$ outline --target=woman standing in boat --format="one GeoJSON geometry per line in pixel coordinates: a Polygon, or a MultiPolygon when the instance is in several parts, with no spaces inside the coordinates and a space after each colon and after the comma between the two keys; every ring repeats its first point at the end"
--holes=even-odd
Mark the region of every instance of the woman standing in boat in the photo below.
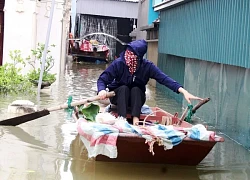
{"type": "Polygon", "coordinates": [[[128,107],[132,108],[131,109],[131,114],[133,118],[133,125],[137,124],[141,112],[141,108],[144,104],[146,100],[146,96],[145,93],[147,84],[150,78],[155,79],[159,83],[167,87],[177,93],[182,93],[189,104],[191,99],[202,100],[202,99],[191,94],[186,90],[177,82],[164,73],[156,66],[150,61],[142,58],[147,51],[147,42],[144,40],[137,40],[132,42],[127,45],[125,50],[120,55],[120,57],[113,61],[109,67],[101,74],[97,82],[98,95],[101,99],[105,99],[106,95],[106,91],[115,91],[115,96],[109,99],[111,103],[117,106],[118,115],[124,118],[126,117],[128,107]]]}

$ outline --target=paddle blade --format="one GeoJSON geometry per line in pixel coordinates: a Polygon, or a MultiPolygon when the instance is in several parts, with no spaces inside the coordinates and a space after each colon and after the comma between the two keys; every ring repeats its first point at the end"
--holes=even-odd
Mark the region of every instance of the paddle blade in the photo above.
{"type": "Polygon", "coordinates": [[[26,114],[21,116],[16,117],[7,119],[2,121],[0,121],[0,125],[5,126],[16,126],[26,122],[31,121],[38,118],[51,114],[50,113],[47,109],[43,109],[45,110],[38,111],[30,114],[26,114]]]}

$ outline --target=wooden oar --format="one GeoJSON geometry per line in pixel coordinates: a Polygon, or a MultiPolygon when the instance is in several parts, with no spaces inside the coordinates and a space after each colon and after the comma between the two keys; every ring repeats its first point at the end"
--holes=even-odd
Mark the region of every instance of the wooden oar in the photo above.
{"type": "MultiPolygon", "coordinates": [[[[204,99],[194,106],[192,110],[192,113],[195,113],[196,111],[197,110],[203,105],[207,103],[209,100],[210,102],[210,98],[206,98],[204,99]]],[[[187,114],[188,110],[188,108],[186,108],[181,117],[179,122],[178,123],[179,126],[185,118],[187,114]]]]}
{"type": "MultiPolygon", "coordinates": [[[[12,118],[7,119],[2,121],[0,121],[0,125],[5,126],[16,126],[27,122],[50,114],[51,111],[54,111],[68,108],[68,104],[64,104],[57,106],[42,110],[34,112],[34,113],[27,114],[20,116],[12,118]]],[[[89,98],[74,102],[71,103],[70,106],[75,106],[84,104],[89,103],[91,102],[100,100],[101,99],[97,96],[95,96],[89,98]]],[[[107,92],[106,98],[107,96],[107,98],[115,96],[115,94],[112,90],[112,92],[107,92]]]]}
{"type": "Polygon", "coordinates": [[[197,110],[203,105],[210,101],[210,98],[206,98],[204,99],[194,106],[192,110],[192,113],[195,113],[196,111],[197,110]]]}

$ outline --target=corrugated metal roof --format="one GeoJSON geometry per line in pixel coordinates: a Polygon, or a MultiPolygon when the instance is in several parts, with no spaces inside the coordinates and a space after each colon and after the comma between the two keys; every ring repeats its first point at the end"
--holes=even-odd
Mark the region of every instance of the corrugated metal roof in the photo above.
{"type": "Polygon", "coordinates": [[[80,14],[96,15],[103,16],[115,17],[126,18],[132,18],[137,19],[138,15],[138,3],[132,3],[128,1],[135,1],[133,0],[86,0],[78,0],[77,3],[76,7],[76,12],[80,14]]]}

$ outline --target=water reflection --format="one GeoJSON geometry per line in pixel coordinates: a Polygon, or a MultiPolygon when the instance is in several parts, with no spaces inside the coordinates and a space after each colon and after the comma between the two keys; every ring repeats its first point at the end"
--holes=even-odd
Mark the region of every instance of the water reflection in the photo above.
{"type": "Polygon", "coordinates": [[[106,180],[113,179],[156,179],[154,178],[160,179],[164,179],[168,178],[175,179],[198,179],[198,175],[197,171],[195,167],[175,166],[166,165],[158,164],[144,164],[128,163],[96,162],[92,159],[88,159],[86,150],[78,135],[77,135],[74,141],[72,141],[71,148],[71,153],[72,157],[70,169],[72,173],[74,180],[87,179],[108,179],[106,180]],[[181,174],[177,173],[181,171],[181,174]]]}
{"type": "Polygon", "coordinates": [[[100,163],[98,164],[96,170],[99,174],[96,174],[96,179],[102,179],[102,178],[107,180],[110,179],[142,179],[142,178],[147,180],[158,179],[169,179],[178,180],[182,179],[189,180],[196,180],[198,179],[198,175],[196,170],[195,167],[189,167],[160,165],[144,164],[142,169],[141,164],[125,164],[106,163],[108,164],[100,163]]]}
{"type": "MultiPolygon", "coordinates": [[[[175,166],[165,165],[122,163],[114,163],[96,162],[92,159],[88,159],[87,152],[76,131],[76,126],[73,120],[69,117],[65,111],[62,110],[53,112],[49,115],[21,125],[17,127],[0,127],[0,179],[7,179],[20,180],[47,179],[86,180],[101,180],[105,179],[109,180],[126,179],[183,179],[187,180],[192,179],[217,180],[231,179],[244,180],[250,179],[250,153],[240,145],[225,137],[225,143],[217,143],[213,149],[203,161],[196,167],[175,166]]],[[[73,99],[76,100],[96,95],[96,80],[100,73],[104,70],[106,65],[102,64],[98,65],[94,64],[77,64],[69,63],[65,72],[53,86],[52,90],[41,94],[40,108],[49,107],[57,105],[66,102],[68,96],[73,94],[73,99]]],[[[159,106],[173,113],[182,111],[180,105],[172,99],[165,97],[161,92],[157,92],[148,86],[147,93],[147,103],[151,106],[159,106]]],[[[1,97],[0,112],[2,113],[1,120],[5,117],[8,104],[17,99],[26,99],[31,100],[37,104],[36,99],[31,96],[25,97],[20,97],[10,96],[9,98],[1,97]]],[[[188,154],[184,149],[184,153],[188,154]]]]}

